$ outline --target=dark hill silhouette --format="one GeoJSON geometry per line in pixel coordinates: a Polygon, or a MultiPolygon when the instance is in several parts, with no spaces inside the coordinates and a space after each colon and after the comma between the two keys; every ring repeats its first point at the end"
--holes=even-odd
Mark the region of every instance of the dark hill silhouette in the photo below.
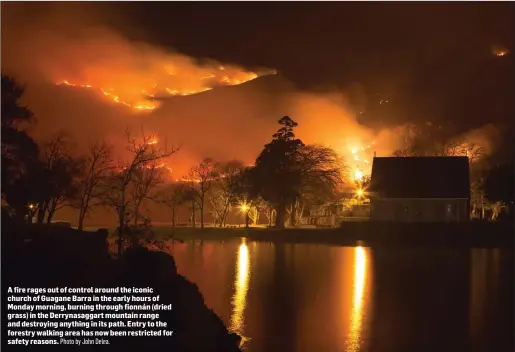
{"type": "MultiPolygon", "coordinates": [[[[107,232],[101,229],[96,233],[56,227],[26,228],[14,226],[8,215],[3,212],[2,217],[2,285],[6,290],[8,286],[31,287],[116,287],[120,286],[133,287],[154,287],[154,294],[160,295],[160,303],[173,305],[172,312],[160,312],[160,320],[167,322],[169,330],[174,330],[172,338],[149,338],[143,337],[121,338],[110,338],[111,344],[109,350],[142,351],[217,351],[237,352],[240,337],[229,333],[218,316],[204,304],[203,297],[196,286],[177,273],[177,268],[172,257],[163,252],[151,251],[144,248],[132,248],[126,251],[121,259],[112,259],[108,252],[106,241],[107,232]]],[[[78,347],[82,350],[97,350],[99,345],[83,346],[78,347]]],[[[5,312],[7,302],[4,290],[3,303],[5,312]]],[[[66,350],[74,350],[68,345],[66,350]]]]}

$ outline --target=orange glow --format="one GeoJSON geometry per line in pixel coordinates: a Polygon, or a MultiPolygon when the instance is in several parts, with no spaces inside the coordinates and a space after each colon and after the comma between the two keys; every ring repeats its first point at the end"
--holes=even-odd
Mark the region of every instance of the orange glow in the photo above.
{"type": "Polygon", "coordinates": [[[234,285],[235,291],[232,299],[233,311],[231,318],[231,322],[230,326],[231,330],[239,334],[242,338],[241,345],[247,340],[243,337],[244,319],[244,315],[247,302],[246,301],[250,277],[250,257],[248,248],[246,243],[246,239],[242,237],[242,242],[238,250],[237,262],[234,285]]]}
{"type": "Polygon", "coordinates": [[[367,267],[367,261],[366,250],[362,247],[355,247],[355,260],[354,281],[353,302],[351,316],[351,322],[349,338],[350,351],[359,351],[361,346],[360,347],[363,321],[363,299],[365,290],[367,267]]]}
{"type": "Polygon", "coordinates": [[[365,175],[370,173],[371,169],[371,165],[368,159],[370,153],[372,153],[371,148],[375,143],[374,141],[368,145],[364,146],[360,145],[356,146],[351,146],[346,148],[340,149],[340,152],[345,159],[349,167],[353,170],[350,176],[352,180],[358,181],[362,181],[365,175]]]}
{"type": "Polygon", "coordinates": [[[364,191],[362,189],[358,189],[356,192],[356,194],[360,197],[364,195],[364,191]]]}
{"type": "MultiPolygon", "coordinates": [[[[159,107],[161,102],[154,100],[156,96],[184,96],[196,94],[211,90],[215,87],[221,85],[229,86],[238,85],[249,81],[259,77],[255,72],[248,72],[238,68],[227,68],[223,66],[216,68],[193,67],[189,64],[184,66],[184,73],[180,74],[181,68],[176,66],[176,70],[170,71],[171,66],[164,66],[161,75],[156,81],[152,83],[136,81],[128,84],[120,79],[120,82],[116,82],[117,77],[113,76],[107,87],[102,84],[78,83],[68,79],[59,81],[55,84],[92,89],[100,92],[112,101],[119,104],[124,105],[136,111],[150,111],[159,107]],[[175,78],[169,83],[159,83],[157,82],[168,81],[167,75],[175,78]],[[171,83],[175,83],[173,89],[171,83]]],[[[104,81],[99,78],[98,81],[104,81]]]]}
{"type": "Polygon", "coordinates": [[[154,145],[158,143],[160,141],[156,138],[154,137],[146,144],[150,145],[154,145]]]}
{"type": "Polygon", "coordinates": [[[363,179],[363,173],[360,169],[356,169],[354,175],[354,179],[360,181],[363,179]]]}
{"type": "Polygon", "coordinates": [[[510,52],[510,50],[504,46],[503,45],[495,44],[497,45],[492,45],[491,50],[491,51],[494,56],[501,57],[508,55],[510,52]]]}

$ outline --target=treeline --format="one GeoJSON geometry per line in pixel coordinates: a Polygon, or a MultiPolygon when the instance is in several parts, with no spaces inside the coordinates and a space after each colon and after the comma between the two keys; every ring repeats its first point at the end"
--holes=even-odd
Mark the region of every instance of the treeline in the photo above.
{"type": "Polygon", "coordinates": [[[513,217],[513,193],[514,168],[513,161],[509,163],[496,161],[496,154],[487,153],[481,144],[471,142],[466,140],[466,136],[457,137],[446,133],[442,127],[429,123],[425,124],[410,127],[410,137],[406,141],[404,148],[394,150],[393,156],[401,157],[424,156],[467,156],[470,164],[470,194],[471,216],[478,219],[495,220],[503,216],[513,217]]]}
{"type": "Polygon", "coordinates": [[[174,182],[166,182],[166,159],[179,151],[177,147],[162,150],[154,136],[134,136],[130,131],[126,130],[126,148],[128,155],[124,162],[115,161],[113,147],[104,141],[98,141],[90,145],[85,154],[76,155],[72,137],[64,132],[59,132],[45,142],[37,143],[27,134],[27,129],[35,120],[34,114],[19,102],[25,89],[8,76],[2,76],[2,198],[12,209],[18,220],[30,222],[35,217],[37,224],[50,223],[56,211],[66,206],[78,209],[78,228],[83,229],[84,219],[97,207],[109,207],[116,210],[120,237],[129,227],[147,223],[140,210],[143,203],[148,200],[170,207],[172,223],[176,223],[176,210],[179,205],[186,205],[191,209],[192,223],[196,223],[196,213],[200,215],[200,226],[204,228],[204,215],[210,211],[218,226],[224,226],[229,212],[234,207],[240,207],[247,215],[247,219],[255,222],[262,211],[268,216],[269,224],[282,229],[286,222],[296,225],[306,205],[334,200],[343,182],[343,162],[334,150],[321,146],[305,144],[293,134],[297,123],[287,116],[279,120],[280,127],[251,166],[246,166],[240,161],[217,162],[207,157],[191,169],[187,178],[174,182]]]}
{"type": "MultiPolygon", "coordinates": [[[[153,202],[169,208],[171,223],[176,226],[178,208],[183,205],[190,209],[190,222],[205,227],[205,214],[211,214],[216,226],[225,226],[230,209],[237,207],[246,215],[246,223],[259,221],[260,213],[267,217],[269,226],[279,228],[298,225],[305,209],[314,204],[337,203],[340,199],[346,168],[343,161],[335,151],[324,146],[304,144],[294,133],[297,123],[286,115],[278,121],[279,127],[251,166],[245,165],[240,161],[216,161],[207,157],[190,169],[188,177],[174,182],[167,175],[167,159],[180,151],[178,147],[162,148],[154,136],[137,136],[126,130],[126,159],[121,163],[113,154],[113,147],[105,141],[100,140],[90,145],[84,154],[77,155],[72,136],[60,131],[47,140],[37,144],[26,131],[35,120],[34,114],[19,102],[25,89],[9,77],[2,75],[2,200],[8,204],[18,221],[31,222],[35,217],[37,224],[51,223],[56,211],[63,207],[72,207],[78,210],[78,228],[83,229],[85,219],[96,207],[109,207],[117,213],[119,239],[126,234],[139,233],[130,229],[146,228],[151,220],[142,215],[142,205],[146,202],[153,202]]],[[[479,146],[456,143],[440,143],[433,133],[417,133],[407,149],[395,151],[396,156],[427,155],[468,155],[472,166],[472,209],[483,216],[487,209],[500,209],[513,202],[513,167],[488,165],[479,146]]],[[[360,181],[360,187],[365,187],[366,174],[360,181]]],[[[136,241],[138,236],[124,236],[136,241]]]]}
{"type": "Polygon", "coordinates": [[[335,201],[343,183],[344,162],[333,149],[316,145],[307,145],[295,137],[294,129],[298,124],[286,115],[279,120],[280,128],[272,137],[272,141],[266,145],[252,166],[245,166],[241,161],[216,162],[211,159],[205,159],[191,169],[187,179],[167,186],[162,197],[156,197],[172,210],[172,218],[175,222],[176,206],[187,203],[191,211],[191,223],[196,224],[195,214],[197,209],[200,215],[200,226],[204,227],[204,216],[206,210],[210,211],[216,225],[225,226],[230,209],[238,206],[246,215],[247,226],[250,219],[256,224],[261,213],[266,214],[269,225],[282,229],[286,224],[297,225],[306,206],[313,204],[335,201]]]}

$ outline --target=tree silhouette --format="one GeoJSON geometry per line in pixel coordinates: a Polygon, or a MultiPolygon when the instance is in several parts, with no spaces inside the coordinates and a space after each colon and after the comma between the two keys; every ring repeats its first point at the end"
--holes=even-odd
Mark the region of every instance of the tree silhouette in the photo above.
{"type": "Polygon", "coordinates": [[[166,205],[171,211],[172,219],[172,228],[175,229],[177,220],[177,214],[176,216],[178,206],[183,204],[187,201],[186,196],[186,192],[188,188],[187,184],[183,182],[178,182],[167,185],[160,193],[157,198],[159,203],[166,205]]]}
{"type": "MultiPolygon", "coordinates": [[[[9,193],[9,198],[14,198],[16,190],[25,194],[20,194],[20,198],[35,198],[26,194],[31,188],[31,185],[22,186],[22,182],[28,182],[27,169],[37,167],[39,150],[37,145],[33,139],[27,134],[25,127],[35,121],[34,115],[29,108],[21,104],[20,100],[24,93],[25,87],[17,83],[14,78],[2,74],[1,81],[1,119],[2,155],[1,160],[2,168],[2,194],[7,197],[6,192],[9,193]],[[16,182],[16,186],[12,185],[16,182]]],[[[22,208],[16,210],[24,212],[22,208]]]]}
{"type": "Polygon", "coordinates": [[[84,156],[82,165],[83,167],[80,183],[79,192],[77,199],[76,207],[79,211],[78,226],[79,231],[83,229],[84,219],[93,208],[103,204],[103,200],[106,189],[105,184],[113,167],[112,156],[112,146],[108,145],[104,140],[90,145],[87,154],[84,156]]]}
{"type": "Polygon", "coordinates": [[[213,183],[217,178],[217,171],[213,159],[209,158],[205,158],[197,165],[191,168],[189,175],[191,189],[196,195],[196,202],[199,207],[200,215],[200,222],[201,228],[204,228],[205,201],[208,193],[211,189],[213,183]]]}
{"type": "Polygon", "coordinates": [[[215,169],[217,174],[217,178],[213,183],[209,196],[210,201],[214,218],[219,227],[223,227],[225,225],[227,216],[232,206],[241,201],[237,196],[236,189],[240,178],[245,169],[243,162],[236,160],[232,160],[227,162],[220,162],[215,164],[215,169]]]}
{"type": "Polygon", "coordinates": [[[163,169],[156,164],[156,161],[153,161],[133,171],[133,186],[131,191],[132,201],[133,220],[135,226],[138,225],[138,221],[141,220],[140,208],[144,200],[148,199],[156,201],[157,199],[155,192],[155,188],[163,182],[163,169]]]}
{"type": "Polygon", "coordinates": [[[77,181],[81,175],[82,169],[81,160],[73,158],[72,154],[73,144],[71,137],[65,132],[58,132],[42,145],[42,151],[41,159],[45,169],[41,172],[47,175],[41,179],[40,184],[46,192],[44,197],[39,200],[37,216],[38,224],[41,224],[47,215],[47,223],[51,223],[53,217],[56,211],[63,207],[71,204],[78,195],[79,189],[77,181]]]}
{"type": "Polygon", "coordinates": [[[294,203],[297,197],[299,188],[301,181],[301,171],[297,161],[297,156],[299,148],[303,146],[303,142],[295,137],[294,129],[298,124],[288,116],[285,116],[278,121],[281,126],[273,136],[272,141],[264,146],[263,150],[257,158],[255,163],[253,179],[256,193],[259,193],[265,201],[270,202],[276,210],[275,228],[284,228],[284,218],[287,206],[294,203]]]}
{"type": "Polygon", "coordinates": [[[125,237],[125,233],[128,228],[127,217],[130,213],[128,210],[132,200],[129,190],[134,183],[138,169],[150,165],[159,160],[165,159],[179,151],[179,147],[172,147],[170,150],[166,149],[163,151],[154,144],[155,136],[148,136],[143,133],[141,139],[132,135],[129,129],[126,129],[127,145],[127,150],[131,156],[126,162],[121,162],[118,168],[113,170],[106,185],[107,190],[104,197],[104,204],[109,206],[115,209],[118,215],[118,227],[117,231],[118,237],[118,255],[122,254],[125,237]]]}

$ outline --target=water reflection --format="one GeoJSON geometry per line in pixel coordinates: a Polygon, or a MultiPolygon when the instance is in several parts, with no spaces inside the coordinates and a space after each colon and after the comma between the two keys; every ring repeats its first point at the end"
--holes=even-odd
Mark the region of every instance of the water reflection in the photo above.
{"type": "Polygon", "coordinates": [[[365,288],[366,284],[368,266],[367,257],[367,249],[360,247],[356,247],[354,251],[354,266],[353,289],[353,302],[350,319],[350,324],[349,335],[347,343],[347,347],[349,351],[359,351],[362,347],[362,340],[363,322],[365,314],[364,309],[365,299],[369,297],[364,297],[366,292],[365,288]]]}
{"type": "Polygon", "coordinates": [[[249,287],[250,273],[250,257],[248,248],[246,243],[246,239],[242,237],[242,242],[238,249],[236,270],[234,286],[235,290],[232,300],[233,311],[232,312],[230,329],[242,336],[242,344],[246,342],[243,333],[244,327],[244,315],[245,311],[248,287],[249,287]]]}
{"type": "Polygon", "coordinates": [[[302,352],[321,351],[325,352],[456,351],[512,351],[513,339],[513,253],[496,249],[479,250],[436,248],[345,247],[309,244],[274,244],[233,239],[222,243],[218,241],[204,241],[202,248],[191,241],[175,244],[172,250],[179,271],[197,284],[209,307],[219,315],[230,330],[249,337],[251,341],[243,346],[247,352],[302,352]]]}
{"type": "Polygon", "coordinates": [[[479,350],[486,345],[485,340],[485,332],[488,332],[489,312],[493,303],[498,301],[499,291],[499,287],[500,249],[473,249],[470,254],[470,284],[469,327],[470,338],[473,343],[473,350],[479,350]]]}

